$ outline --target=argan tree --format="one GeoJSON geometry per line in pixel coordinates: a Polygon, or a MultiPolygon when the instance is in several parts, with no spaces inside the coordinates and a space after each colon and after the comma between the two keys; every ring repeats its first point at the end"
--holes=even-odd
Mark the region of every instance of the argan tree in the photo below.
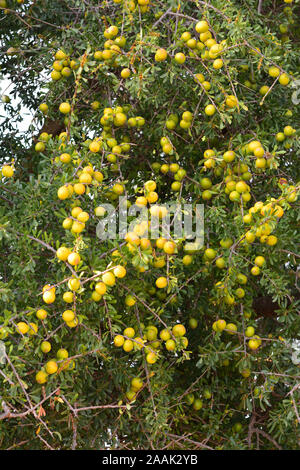
{"type": "Polygon", "coordinates": [[[105,0],[0,0],[1,133],[0,172],[0,449],[214,449],[299,449],[300,350],[299,274],[297,270],[299,238],[299,103],[300,99],[299,2],[290,0],[105,0]],[[187,215],[202,229],[196,237],[186,231],[175,233],[174,226],[187,215]],[[122,213],[127,212],[130,225],[123,234],[117,227],[122,213]],[[115,237],[106,227],[117,221],[115,237]],[[153,236],[153,219],[160,232],[153,236]],[[178,207],[171,213],[170,202],[178,207]]]}

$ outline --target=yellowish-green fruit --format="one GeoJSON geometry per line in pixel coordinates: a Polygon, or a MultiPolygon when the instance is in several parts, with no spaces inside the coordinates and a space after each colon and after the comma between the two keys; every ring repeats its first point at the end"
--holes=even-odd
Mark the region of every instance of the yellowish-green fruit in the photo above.
{"type": "Polygon", "coordinates": [[[62,103],[61,103],[59,107],[59,111],[64,114],[66,114],[70,113],[71,109],[71,107],[69,103],[65,102],[64,102],[62,103]]]}
{"type": "Polygon", "coordinates": [[[27,323],[23,322],[18,322],[16,326],[16,332],[20,334],[25,334],[29,331],[29,327],[27,323]]]}
{"type": "Polygon", "coordinates": [[[75,316],[74,312],[71,310],[67,310],[63,312],[62,317],[65,322],[72,322],[74,320],[75,316]]]}
{"type": "Polygon", "coordinates": [[[48,375],[56,373],[58,369],[58,366],[56,362],[57,361],[51,360],[47,362],[45,366],[45,369],[48,375]]]}
{"type": "Polygon", "coordinates": [[[102,280],[105,285],[110,286],[114,286],[116,281],[115,276],[113,273],[113,272],[110,271],[105,273],[102,276],[102,280]]]}
{"type": "Polygon", "coordinates": [[[225,320],[219,319],[216,323],[216,327],[217,331],[221,332],[222,331],[226,328],[226,324],[227,325],[225,320]]]}
{"type": "Polygon", "coordinates": [[[125,303],[127,306],[132,307],[136,302],[135,296],[134,298],[132,295],[127,295],[125,299],[125,303]]]}
{"type": "Polygon", "coordinates": [[[155,55],[155,61],[160,62],[165,61],[167,58],[168,54],[166,50],[161,48],[162,49],[158,49],[155,55]]]}
{"type": "Polygon", "coordinates": [[[228,323],[226,326],[226,329],[225,329],[228,334],[235,334],[237,330],[237,326],[236,325],[232,323],[228,323]]]}
{"type": "Polygon", "coordinates": [[[66,349],[62,348],[58,350],[56,355],[59,361],[60,360],[67,359],[69,356],[68,351],[66,349]]]}
{"type": "Polygon", "coordinates": [[[156,287],[160,289],[161,289],[166,287],[168,283],[167,278],[163,277],[159,277],[156,281],[156,287]]]}
{"type": "Polygon", "coordinates": [[[172,328],[172,332],[175,337],[181,337],[185,335],[186,331],[185,326],[181,324],[177,324],[172,328]]]}
{"type": "Polygon", "coordinates": [[[125,341],[125,338],[121,335],[116,335],[114,338],[114,345],[117,347],[122,347],[125,341]]]}
{"type": "Polygon", "coordinates": [[[130,327],[129,327],[125,329],[123,333],[127,338],[133,338],[135,336],[135,332],[134,328],[130,327]]]}
{"type": "Polygon", "coordinates": [[[168,341],[171,337],[170,331],[167,329],[163,329],[160,333],[160,338],[164,341],[168,341]]]}
{"type": "Polygon", "coordinates": [[[29,327],[28,334],[32,336],[37,334],[38,329],[38,325],[35,323],[29,323],[29,327]]]}
{"type": "Polygon", "coordinates": [[[174,340],[172,339],[168,339],[165,344],[166,349],[169,351],[174,351],[176,348],[176,344],[174,340]]]}
{"type": "Polygon", "coordinates": [[[37,383],[42,384],[46,383],[47,381],[48,374],[47,373],[43,371],[40,371],[37,373],[35,378],[37,383]]]}
{"type": "Polygon", "coordinates": [[[141,378],[137,377],[136,377],[131,380],[131,389],[135,392],[139,391],[143,386],[143,380],[141,378]]]}
{"type": "Polygon", "coordinates": [[[251,373],[250,369],[247,368],[243,370],[242,369],[241,373],[244,378],[245,378],[249,377],[251,373]]]}
{"type": "Polygon", "coordinates": [[[255,329],[251,326],[250,326],[246,328],[245,332],[245,336],[250,337],[254,336],[255,332],[255,329]]]}
{"type": "Polygon", "coordinates": [[[129,352],[133,350],[134,345],[133,341],[126,339],[124,342],[123,346],[123,350],[126,352],[129,352]]]}
{"type": "Polygon", "coordinates": [[[150,352],[146,355],[146,359],[147,363],[152,364],[153,364],[157,361],[158,357],[156,353],[152,352],[150,352]]]}
{"type": "Polygon", "coordinates": [[[205,107],[204,111],[207,116],[213,116],[215,114],[216,110],[215,106],[210,104],[205,107]]]}
{"type": "Polygon", "coordinates": [[[46,310],[42,309],[39,309],[36,313],[37,318],[41,320],[45,320],[47,316],[47,314],[46,310]]]}

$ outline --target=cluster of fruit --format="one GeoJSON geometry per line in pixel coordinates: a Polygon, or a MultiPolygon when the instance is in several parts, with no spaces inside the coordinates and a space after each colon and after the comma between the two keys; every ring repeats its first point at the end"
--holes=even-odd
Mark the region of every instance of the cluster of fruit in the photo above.
{"type": "MultiPolygon", "coordinates": [[[[190,393],[186,395],[186,403],[190,406],[192,406],[195,411],[196,411],[200,410],[203,406],[203,400],[199,397],[195,397],[194,393],[190,393]]],[[[212,398],[212,394],[210,390],[208,389],[204,389],[202,398],[209,400],[212,398]]]]}
{"type": "Polygon", "coordinates": [[[134,402],[137,396],[137,393],[141,391],[141,390],[144,386],[143,380],[139,377],[134,377],[131,381],[130,385],[130,389],[126,392],[126,397],[129,402],[134,402]]]}
{"type": "MultiPolygon", "coordinates": [[[[237,331],[237,326],[233,323],[226,323],[226,321],[222,319],[219,319],[213,323],[212,328],[215,332],[220,333],[224,331],[231,335],[238,334],[237,331]]],[[[255,335],[255,330],[252,326],[248,326],[245,330],[245,336],[251,339],[249,339],[248,344],[249,349],[254,350],[258,349],[262,342],[261,338],[257,335],[255,335]]]]}
{"type": "MultiPolygon", "coordinates": [[[[185,46],[189,49],[189,55],[192,57],[196,56],[200,53],[202,60],[213,60],[213,66],[216,70],[222,68],[223,64],[223,59],[217,57],[223,53],[223,51],[226,46],[226,42],[225,40],[220,43],[217,43],[209,29],[209,24],[205,19],[196,23],[195,27],[195,31],[200,35],[198,40],[188,31],[183,32],[181,36],[181,40],[183,41],[185,46]]],[[[179,53],[175,55],[175,60],[179,63],[184,63],[185,59],[184,60],[181,54],[179,53]]]]}
{"type": "MultiPolygon", "coordinates": [[[[56,355],[57,359],[50,359],[44,366],[40,371],[38,371],[35,378],[37,383],[42,384],[46,383],[49,375],[53,375],[54,374],[59,373],[64,370],[73,370],[75,367],[75,361],[67,358],[70,356],[67,350],[62,348],[57,351],[56,355]]],[[[42,353],[46,354],[51,351],[52,347],[51,348],[51,343],[47,341],[43,341],[40,346],[42,353]]]]}
{"type": "Polygon", "coordinates": [[[64,51],[60,50],[58,50],[55,54],[55,60],[52,65],[53,69],[51,73],[51,77],[53,81],[57,81],[63,78],[69,78],[72,74],[72,70],[77,70],[80,64],[77,60],[70,59],[64,51]]]}
{"type": "Polygon", "coordinates": [[[129,12],[133,13],[135,12],[143,14],[148,12],[150,7],[150,0],[113,0],[113,3],[118,4],[119,4],[129,11],[129,12]]]}
{"type": "Polygon", "coordinates": [[[183,324],[177,324],[173,326],[172,330],[165,328],[159,334],[160,339],[158,339],[158,330],[156,326],[152,325],[146,327],[142,323],[140,326],[143,336],[142,338],[137,336],[134,328],[130,327],[125,328],[122,335],[120,333],[114,337],[114,345],[117,347],[122,347],[125,352],[128,352],[140,350],[144,348],[147,363],[153,364],[159,359],[159,352],[162,341],[165,343],[165,347],[167,351],[176,351],[176,349],[186,349],[188,345],[188,340],[185,335],[186,330],[183,324]]]}
{"type": "MultiPolygon", "coordinates": [[[[285,125],[283,132],[278,132],[275,137],[277,142],[282,142],[288,138],[292,137],[296,132],[296,131],[292,126],[288,125],[286,127],[285,125]]],[[[286,148],[290,148],[289,147],[290,144],[288,142],[288,147],[286,144],[286,148]]]]}

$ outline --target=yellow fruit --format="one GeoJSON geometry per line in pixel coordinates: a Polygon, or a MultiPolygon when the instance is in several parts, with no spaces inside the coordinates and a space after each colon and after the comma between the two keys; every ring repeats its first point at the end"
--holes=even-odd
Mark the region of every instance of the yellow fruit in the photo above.
{"type": "Polygon", "coordinates": [[[61,162],[65,163],[69,163],[71,160],[71,155],[67,153],[64,153],[59,156],[61,157],[59,157],[61,162]]]}
{"type": "Polygon", "coordinates": [[[50,75],[51,75],[52,80],[56,81],[60,79],[61,77],[61,73],[58,71],[53,70],[50,75]]]}
{"type": "Polygon", "coordinates": [[[135,392],[139,391],[143,386],[143,380],[141,378],[137,377],[136,377],[131,380],[131,389],[135,392]]]}
{"type": "Polygon", "coordinates": [[[124,342],[123,346],[123,350],[126,352],[129,352],[133,350],[134,345],[133,341],[126,339],[124,342]]]}
{"type": "Polygon", "coordinates": [[[147,363],[152,364],[153,364],[157,361],[158,357],[156,353],[152,352],[150,352],[146,355],[146,359],[147,363]]]}
{"type": "Polygon", "coordinates": [[[61,260],[64,261],[66,261],[68,257],[71,252],[71,250],[63,246],[62,245],[56,252],[57,257],[61,260]]]}
{"type": "Polygon", "coordinates": [[[162,49],[158,49],[155,55],[155,61],[159,62],[164,61],[167,59],[167,55],[168,55],[166,50],[161,48],[162,49]]]}
{"type": "Polygon", "coordinates": [[[122,69],[121,73],[121,77],[124,79],[129,78],[131,74],[131,72],[129,68],[125,68],[123,69],[122,69]]]}
{"type": "Polygon", "coordinates": [[[284,86],[288,85],[290,81],[290,80],[289,76],[285,73],[284,73],[280,75],[279,79],[279,83],[284,86]]]}
{"type": "Polygon", "coordinates": [[[123,333],[124,335],[125,336],[129,338],[133,338],[135,334],[135,330],[131,327],[129,327],[125,329],[123,333]]]}
{"type": "Polygon", "coordinates": [[[59,111],[64,114],[68,114],[71,110],[71,107],[69,103],[65,102],[63,103],[61,103],[59,107],[59,111]]]}
{"type": "Polygon", "coordinates": [[[102,296],[103,295],[106,293],[107,289],[105,284],[103,283],[105,282],[98,282],[95,286],[95,290],[98,294],[102,296]]]}
{"type": "Polygon", "coordinates": [[[90,184],[92,181],[92,176],[88,173],[82,172],[79,177],[79,182],[85,184],[90,184]]]}
{"type": "Polygon", "coordinates": [[[46,114],[48,111],[48,105],[45,103],[41,103],[39,107],[40,111],[44,113],[42,114],[46,114]]]}
{"type": "Polygon", "coordinates": [[[116,283],[115,276],[112,271],[108,272],[107,272],[102,275],[102,279],[103,283],[107,285],[108,286],[112,286],[116,283]]]}
{"type": "Polygon", "coordinates": [[[47,315],[47,312],[43,309],[39,309],[36,313],[36,315],[38,319],[42,320],[46,319],[47,315]]]}
{"type": "Polygon", "coordinates": [[[67,350],[62,348],[58,350],[56,355],[59,360],[67,359],[69,355],[67,350]]]}
{"type": "Polygon", "coordinates": [[[51,350],[51,346],[50,342],[46,341],[44,341],[41,343],[41,347],[40,347],[42,352],[46,354],[47,353],[51,350]]]}
{"type": "Polygon", "coordinates": [[[251,269],[251,274],[256,276],[260,274],[260,268],[257,266],[253,266],[251,269]]]}
{"type": "Polygon", "coordinates": [[[74,299],[74,295],[73,292],[68,291],[63,294],[63,300],[67,303],[72,303],[74,299]]]}
{"type": "Polygon", "coordinates": [[[168,339],[165,344],[166,349],[169,351],[174,351],[176,348],[176,344],[174,340],[172,339],[168,339]]]}
{"type": "Polygon", "coordinates": [[[241,371],[242,376],[245,378],[249,377],[251,373],[250,369],[245,369],[241,371]]]}
{"type": "Polygon", "coordinates": [[[16,326],[17,326],[16,331],[17,333],[25,335],[23,334],[25,334],[29,331],[29,327],[27,323],[23,322],[18,322],[16,326]]]}
{"type": "Polygon", "coordinates": [[[85,185],[82,183],[75,183],[74,186],[74,192],[79,195],[80,195],[84,194],[86,189],[85,190],[85,185]]]}
{"type": "Polygon", "coordinates": [[[163,329],[160,333],[160,338],[164,341],[166,341],[170,339],[171,337],[170,331],[167,329],[163,329]]]}
{"type": "Polygon", "coordinates": [[[204,111],[207,116],[211,116],[215,114],[216,109],[215,106],[214,106],[210,104],[205,107],[204,111]]]}
{"type": "Polygon", "coordinates": [[[237,327],[236,325],[232,323],[228,323],[226,326],[226,329],[225,329],[227,333],[233,335],[237,331],[237,327]]]}
{"type": "Polygon", "coordinates": [[[276,236],[272,235],[271,235],[267,237],[266,242],[269,246],[273,246],[276,245],[278,240],[276,236]]]}
{"type": "Polygon", "coordinates": [[[67,199],[69,197],[70,197],[69,191],[67,187],[68,186],[63,186],[59,188],[57,192],[58,198],[62,200],[67,199]]]}
{"type": "MultiPolygon", "coordinates": [[[[217,70],[222,68],[223,66],[223,60],[221,59],[215,59],[213,63],[213,68],[217,70]]],[[[227,101],[226,99],[226,103],[228,107],[227,101]]]]}
{"type": "MultiPolygon", "coordinates": [[[[89,220],[89,214],[87,212],[81,211],[79,215],[77,217],[78,221],[84,224],[86,222],[89,220]]],[[[74,231],[74,229],[72,226],[72,230],[74,231]]]]}
{"type": "MultiPolygon", "coordinates": [[[[115,117],[114,118],[114,125],[118,127],[122,127],[126,123],[127,119],[126,115],[124,113],[120,112],[121,113],[116,113],[115,117]]],[[[118,153],[122,153],[120,152],[115,152],[118,153]]]]}
{"type": "Polygon", "coordinates": [[[2,174],[3,176],[8,178],[12,177],[14,173],[14,169],[9,165],[4,165],[2,168],[2,174]]]}
{"type": "Polygon", "coordinates": [[[120,335],[116,335],[114,338],[114,345],[117,347],[121,347],[123,346],[125,341],[124,337],[120,335]]]}
{"type": "Polygon", "coordinates": [[[80,280],[76,278],[70,278],[68,282],[68,286],[71,291],[77,291],[80,287],[80,280]]]}
{"type": "Polygon", "coordinates": [[[256,350],[259,346],[260,345],[258,341],[254,339],[250,339],[248,343],[248,347],[253,350],[256,350]]]}
{"type": "Polygon", "coordinates": [[[262,256],[258,256],[256,257],[254,262],[256,266],[262,267],[265,262],[265,258],[262,256]]]}
{"type": "Polygon", "coordinates": [[[126,276],[126,270],[123,266],[119,265],[114,268],[113,272],[115,276],[115,277],[120,278],[122,278],[126,276]]]}
{"type": "Polygon", "coordinates": [[[160,277],[156,280],[156,284],[157,288],[165,288],[167,286],[168,282],[166,278],[164,277],[160,277]]]}
{"type": "Polygon", "coordinates": [[[147,191],[152,192],[150,191],[155,191],[156,187],[156,185],[155,181],[150,180],[148,181],[144,184],[144,186],[146,190],[147,191]]]}
{"type": "Polygon", "coordinates": [[[185,326],[181,324],[177,324],[172,328],[172,332],[175,337],[181,337],[185,335],[186,331],[185,326]]]}
{"type": "Polygon", "coordinates": [[[99,206],[94,209],[95,216],[96,215],[98,217],[103,217],[105,215],[106,211],[105,207],[99,206]]]}
{"type": "Polygon", "coordinates": [[[28,330],[29,335],[36,335],[38,330],[38,325],[34,323],[29,323],[29,332],[28,330]]]}
{"type": "Polygon", "coordinates": [[[64,51],[60,50],[58,50],[55,54],[55,59],[58,60],[63,60],[67,58],[67,56],[64,51]]]}
{"type": "Polygon", "coordinates": [[[197,22],[196,26],[195,27],[196,30],[199,34],[207,32],[209,30],[209,26],[207,22],[204,20],[197,22]]]}
{"type": "Polygon", "coordinates": [[[72,322],[74,320],[75,316],[74,312],[71,310],[67,310],[63,312],[62,317],[65,322],[72,322]]]}
{"type": "Polygon", "coordinates": [[[216,325],[216,327],[217,331],[221,332],[222,331],[226,328],[226,324],[227,325],[225,320],[219,319],[221,320],[217,320],[216,325]]]}
{"type": "Polygon", "coordinates": [[[274,78],[278,77],[280,73],[280,69],[274,66],[273,66],[269,68],[268,72],[270,76],[274,78]]]}
{"type": "Polygon", "coordinates": [[[150,204],[155,203],[158,199],[158,194],[154,191],[150,191],[148,195],[147,194],[147,199],[150,204]]]}
{"type": "Polygon", "coordinates": [[[43,299],[45,303],[50,304],[54,302],[56,297],[54,292],[51,290],[47,291],[46,290],[43,294],[43,299]]]}
{"type": "Polygon", "coordinates": [[[233,108],[237,106],[238,102],[237,98],[233,95],[229,95],[229,97],[228,95],[226,99],[225,103],[226,101],[226,106],[230,108],[233,108]]]}
{"type": "Polygon", "coordinates": [[[81,259],[79,254],[74,252],[71,252],[68,256],[67,260],[70,265],[75,266],[76,266],[80,263],[81,259]]]}
{"type": "Polygon", "coordinates": [[[77,317],[75,317],[74,320],[73,320],[70,322],[66,322],[66,325],[71,328],[75,328],[78,325],[79,321],[77,317]]]}
{"type": "Polygon", "coordinates": [[[89,150],[93,153],[98,153],[101,149],[102,146],[100,142],[98,141],[95,141],[91,142],[89,146],[89,150]]]}
{"type": "Polygon", "coordinates": [[[253,243],[256,237],[256,236],[253,232],[249,231],[247,233],[246,231],[245,237],[248,243],[253,243]]]}
{"type": "Polygon", "coordinates": [[[175,252],[176,248],[176,244],[174,242],[170,241],[166,241],[164,244],[163,249],[166,254],[173,254],[175,252]]]}
{"type": "Polygon", "coordinates": [[[48,375],[56,373],[58,369],[58,366],[56,362],[57,361],[51,360],[47,362],[45,366],[45,369],[48,375]]]}
{"type": "Polygon", "coordinates": [[[141,196],[136,199],[135,204],[140,207],[146,206],[148,201],[146,197],[141,196]]]}
{"type": "Polygon", "coordinates": [[[131,295],[127,295],[125,299],[125,304],[130,307],[134,305],[136,303],[136,299],[131,295]]]}
{"type": "Polygon", "coordinates": [[[37,383],[42,384],[46,383],[48,375],[48,374],[43,371],[39,371],[36,375],[36,377],[35,378],[37,383]]]}

